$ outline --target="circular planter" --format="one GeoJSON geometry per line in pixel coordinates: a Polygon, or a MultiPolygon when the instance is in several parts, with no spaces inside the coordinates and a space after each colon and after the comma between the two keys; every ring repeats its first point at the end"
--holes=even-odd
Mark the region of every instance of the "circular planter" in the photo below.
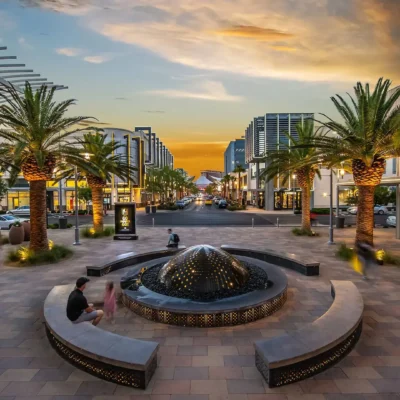
{"type": "Polygon", "coordinates": [[[21,223],[24,230],[24,241],[30,241],[30,230],[31,230],[30,226],[30,222],[29,221],[25,221],[21,223]]]}
{"type": "Polygon", "coordinates": [[[24,239],[24,228],[21,224],[21,226],[15,226],[13,225],[10,230],[9,233],[9,243],[12,245],[17,245],[22,244],[22,243],[24,239]]]}

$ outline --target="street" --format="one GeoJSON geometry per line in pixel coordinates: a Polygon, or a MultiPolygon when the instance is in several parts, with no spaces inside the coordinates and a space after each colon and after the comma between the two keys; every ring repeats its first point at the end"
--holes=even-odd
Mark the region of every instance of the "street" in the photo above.
{"type": "MultiPolygon", "coordinates": [[[[191,202],[184,210],[168,211],[160,211],[155,214],[145,214],[144,210],[140,209],[137,213],[137,226],[152,226],[154,221],[154,226],[163,226],[167,227],[180,226],[251,226],[254,218],[254,226],[275,226],[279,217],[279,225],[293,226],[297,226],[301,224],[301,215],[288,214],[277,211],[273,213],[241,212],[232,212],[222,209],[218,209],[215,205],[207,206],[202,202],[191,202]]],[[[92,216],[79,216],[79,225],[92,225],[92,216]]],[[[323,225],[329,225],[329,215],[322,215],[317,217],[318,224],[323,225]]],[[[378,225],[384,225],[388,215],[375,215],[375,223],[378,225]]],[[[104,223],[111,225],[115,222],[112,215],[104,216],[104,223]]],[[[58,216],[49,217],[49,224],[58,223],[58,216]]],[[[75,216],[68,216],[68,223],[75,224],[75,216]]]]}

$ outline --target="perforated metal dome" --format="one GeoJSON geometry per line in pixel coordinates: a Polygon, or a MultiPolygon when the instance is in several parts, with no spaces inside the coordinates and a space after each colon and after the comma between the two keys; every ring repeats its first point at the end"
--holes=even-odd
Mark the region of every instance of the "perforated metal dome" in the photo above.
{"type": "Polygon", "coordinates": [[[159,272],[159,280],[169,288],[174,288],[189,293],[214,293],[220,291],[226,291],[240,287],[246,283],[249,277],[249,271],[235,257],[224,251],[208,245],[197,245],[189,248],[171,259],[159,272]]]}

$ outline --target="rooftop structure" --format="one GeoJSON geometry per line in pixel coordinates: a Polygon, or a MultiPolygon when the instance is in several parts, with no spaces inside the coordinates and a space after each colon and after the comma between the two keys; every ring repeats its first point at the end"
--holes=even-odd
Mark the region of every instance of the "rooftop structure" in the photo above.
{"type": "MultiPolygon", "coordinates": [[[[50,82],[44,77],[37,73],[34,73],[34,69],[25,69],[26,65],[22,63],[8,63],[10,62],[3,63],[3,60],[14,60],[18,58],[12,55],[8,55],[4,53],[8,48],[5,46],[0,46],[0,86],[3,85],[7,87],[13,87],[17,92],[22,94],[26,82],[29,82],[33,90],[37,90],[44,85],[50,88],[54,88],[57,90],[68,89],[68,87],[50,82]]],[[[5,98],[0,98],[0,104],[8,102],[5,98]]]]}

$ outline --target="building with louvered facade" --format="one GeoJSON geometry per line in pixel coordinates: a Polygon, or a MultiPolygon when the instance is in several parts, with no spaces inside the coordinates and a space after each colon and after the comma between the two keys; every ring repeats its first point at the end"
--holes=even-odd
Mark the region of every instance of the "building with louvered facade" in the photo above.
{"type": "MultiPolygon", "coordinates": [[[[280,186],[279,179],[276,181],[271,181],[266,184],[259,179],[260,172],[266,167],[264,161],[269,151],[277,150],[281,146],[289,146],[289,136],[297,138],[296,125],[314,117],[314,113],[266,113],[265,115],[256,117],[249,124],[245,131],[245,160],[249,165],[248,195],[247,200],[256,204],[260,207],[269,210],[281,208],[292,208],[296,202],[298,205],[301,201],[300,194],[293,192],[293,194],[286,196],[283,191],[287,189],[280,186]]],[[[295,182],[289,182],[289,188],[295,185],[295,182]]]]}

